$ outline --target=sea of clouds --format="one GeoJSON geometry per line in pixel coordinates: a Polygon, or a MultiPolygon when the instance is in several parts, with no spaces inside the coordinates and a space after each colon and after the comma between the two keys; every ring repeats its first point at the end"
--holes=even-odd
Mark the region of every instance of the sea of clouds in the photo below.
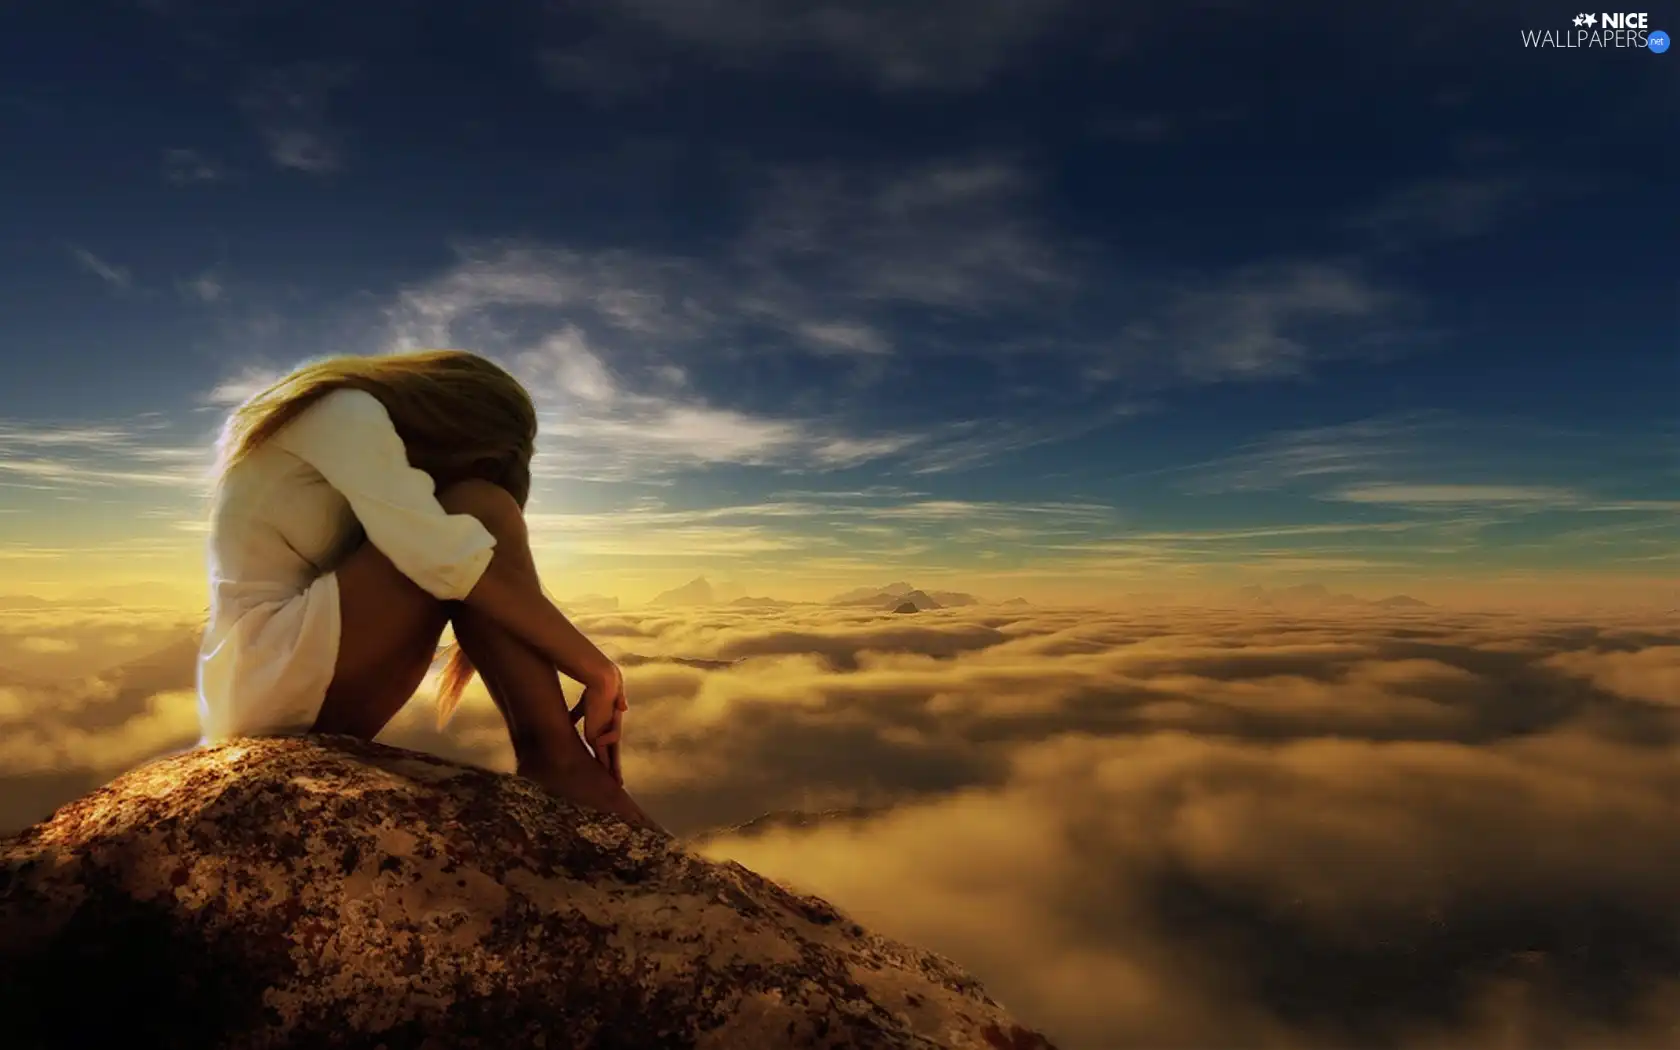
{"type": "MultiPolygon", "coordinates": [[[[1680,632],[1673,615],[1574,619],[1440,611],[965,608],[902,616],[804,605],[777,612],[707,609],[580,616],[584,628],[628,664],[627,782],[647,808],[702,849],[829,898],[875,929],[948,954],[978,974],[997,998],[1071,1050],[1135,1047],[1654,1047],[1680,1045],[1680,632]]],[[[193,744],[192,624],[132,610],[61,607],[0,612],[0,831],[13,831],[147,758],[193,744]]],[[[512,760],[497,713],[476,687],[453,724],[440,733],[425,702],[412,703],[381,739],[507,770],[512,760]]]]}

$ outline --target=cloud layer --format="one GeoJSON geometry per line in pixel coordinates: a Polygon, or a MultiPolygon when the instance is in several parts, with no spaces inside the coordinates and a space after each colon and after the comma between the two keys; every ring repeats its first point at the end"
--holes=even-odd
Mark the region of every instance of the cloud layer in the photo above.
{"type": "MultiPolygon", "coordinates": [[[[629,781],[651,810],[707,850],[829,897],[863,921],[944,952],[976,970],[999,998],[1076,1050],[1129,1046],[1669,1046],[1680,1018],[1680,842],[1680,631],[1674,623],[1363,610],[1289,615],[1246,611],[975,608],[900,616],[807,606],[772,613],[709,609],[580,616],[591,635],[630,660],[629,781]]],[[[0,732],[6,827],[15,827],[146,757],[192,743],[191,635],[178,626],[135,627],[141,615],[35,609],[8,613],[0,732]],[[111,669],[72,680],[63,661],[72,649],[111,669]]],[[[417,702],[387,731],[387,740],[505,769],[512,763],[496,713],[475,686],[453,727],[439,735],[417,702]]]]}

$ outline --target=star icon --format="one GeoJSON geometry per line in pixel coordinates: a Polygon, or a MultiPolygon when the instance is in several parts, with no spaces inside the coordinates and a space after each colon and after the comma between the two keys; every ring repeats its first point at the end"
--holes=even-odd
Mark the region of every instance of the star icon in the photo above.
{"type": "Polygon", "coordinates": [[[1588,13],[1584,16],[1587,26],[1591,27],[1595,25],[1597,21],[1597,18],[1595,14],[1588,13]]]}
{"type": "Polygon", "coordinates": [[[1578,27],[1585,24],[1587,16],[1583,14],[1579,14],[1573,18],[1573,24],[1578,27]]]}

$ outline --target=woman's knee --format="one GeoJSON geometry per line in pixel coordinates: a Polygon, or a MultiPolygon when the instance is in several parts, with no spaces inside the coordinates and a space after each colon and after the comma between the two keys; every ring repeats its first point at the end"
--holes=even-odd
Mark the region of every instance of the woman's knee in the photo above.
{"type": "Polygon", "coordinates": [[[496,536],[523,535],[524,521],[522,508],[510,493],[495,483],[479,479],[467,479],[446,485],[438,493],[439,504],[451,514],[469,514],[477,518],[496,536]]]}

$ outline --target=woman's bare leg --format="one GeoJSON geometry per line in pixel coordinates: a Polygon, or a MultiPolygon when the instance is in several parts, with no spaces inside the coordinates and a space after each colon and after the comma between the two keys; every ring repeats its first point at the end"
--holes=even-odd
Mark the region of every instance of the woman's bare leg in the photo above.
{"type": "Polygon", "coordinates": [[[544,657],[479,614],[457,604],[452,620],[457,640],[468,653],[509,727],[518,765],[518,773],[562,797],[614,813],[631,822],[658,829],[657,825],[586,749],[569,716],[558,674],[544,657]],[[558,712],[558,719],[551,718],[550,712],[558,712]]]}
{"type": "MultiPolygon", "coordinates": [[[[312,732],[351,734],[371,741],[410,698],[434,661],[443,626],[452,620],[457,638],[472,660],[508,725],[521,773],[563,798],[608,811],[640,825],[658,827],[587,751],[570,718],[557,672],[539,653],[458,602],[440,602],[411,581],[371,544],[365,543],[337,568],[343,628],[333,681],[312,732]]],[[[513,499],[496,485],[477,481],[451,486],[438,495],[446,510],[478,516],[498,541],[489,571],[507,572],[539,588],[522,515],[513,499]]]]}
{"type": "MultiPolygon", "coordinates": [[[[455,601],[448,606],[457,641],[462,645],[507,721],[520,773],[562,797],[614,813],[631,822],[659,829],[585,747],[571,719],[557,670],[547,658],[479,612],[455,601]]],[[[477,516],[497,540],[495,554],[486,572],[500,572],[539,593],[541,586],[530,548],[525,520],[519,506],[504,490],[488,482],[468,481],[446,488],[438,498],[447,511],[477,516]]]]}
{"type": "Polygon", "coordinates": [[[334,570],[338,583],[341,629],[332,682],[311,732],[345,734],[372,740],[409,700],[434,662],[441,633],[449,618],[445,606],[410,580],[371,544],[365,542],[334,570]]]}

